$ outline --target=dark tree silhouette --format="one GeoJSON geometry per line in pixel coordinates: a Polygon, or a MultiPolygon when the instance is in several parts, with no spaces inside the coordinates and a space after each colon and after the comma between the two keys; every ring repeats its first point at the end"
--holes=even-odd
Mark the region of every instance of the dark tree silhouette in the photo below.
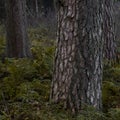
{"type": "Polygon", "coordinates": [[[6,0],[6,14],[7,14],[6,18],[7,22],[6,24],[7,38],[7,56],[10,57],[14,57],[18,58],[25,57],[30,57],[31,55],[29,43],[26,27],[26,9],[25,11],[26,1],[24,0],[6,0]]]}

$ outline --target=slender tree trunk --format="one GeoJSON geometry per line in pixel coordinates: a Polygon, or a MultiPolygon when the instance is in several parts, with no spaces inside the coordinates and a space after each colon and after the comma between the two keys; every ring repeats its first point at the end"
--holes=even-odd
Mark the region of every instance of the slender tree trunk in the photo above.
{"type": "Polygon", "coordinates": [[[103,65],[102,67],[103,47],[103,40],[102,23],[103,21],[102,16],[103,18],[102,12],[103,1],[101,0],[82,0],[84,1],[76,0],[66,0],[64,1],[57,4],[59,4],[58,15],[58,26],[57,41],[57,45],[55,57],[54,73],[53,77],[52,86],[51,96],[51,100],[56,103],[63,102],[65,107],[66,108],[70,108],[72,111],[74,113],[80,110],[82,104],[86,104],[91,105],[97,108],[98,109],[100,109],[102,105],[101,98],[101,87],[102,75],[102,71],[103,65]]]}
{"type": "MultiPolygon", "coordinates": [[[[42,0],[42,4],[44,8],[44,11],[46,15],[50,12],[54,12],[54,0],[42,0]]],[[[57,1],[58,0],[56,0],[56,1],[57,1]]]]}
{"type": "Polygon", "coordinates": [[[116,56],[117,58],[116,54],[116,50],[115,35],[115,23],[114,8],[114,0],[105,0],[105,9],[104,24],[104,34],[105,42],[104,47],[105,51],[104,55],[105,59],[106,59],[110,62],[116,61],[116,56]]]}
{"type": "Polygon", "coordinates": [[[38,0],[35,0],[35,7],[36,15],[37,19],[39,15],[39,9],[38,4],[38,0]]]}
{"type": "Polygon", "coordinates": [[[7,21],[6,25],[7,37],[7,56],[10,57],[14,57],[18,58],[25,57],[30,57],[31,55],[29,43],[27,32],[26,25],[26,9],[25,11],[26,1],[24,0],[6,0],[6,9],[7,19],[6,17],[7,21]]]}

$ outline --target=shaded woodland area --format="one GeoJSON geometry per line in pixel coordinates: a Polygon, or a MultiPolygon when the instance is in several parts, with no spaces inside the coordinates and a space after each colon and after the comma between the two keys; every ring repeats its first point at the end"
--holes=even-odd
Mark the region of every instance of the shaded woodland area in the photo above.
{"type": "Polygon", "coordinates": [[[0,3],[0,120],[120,120],[120,1],[118,0],[45,0],[1,0],[0,3]]]}

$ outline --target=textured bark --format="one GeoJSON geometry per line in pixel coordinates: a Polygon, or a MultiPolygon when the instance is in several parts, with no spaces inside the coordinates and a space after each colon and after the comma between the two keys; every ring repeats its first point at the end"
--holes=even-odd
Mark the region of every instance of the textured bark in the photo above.
{"type": "Polygon", "coordinates": [[[77,20],[78,22],[78,18],[77,16],[78,12],[76,4],[76,0],[70,1],[72,0],[66,0],[65,3],[62,4],[65,6],[61,6],[63,5],[58,3],[59,4],[58,17],[58,25],[57,46],[55,58],[54,74],[52,86],[52,93],[51,97],[53,101],[57,103],[60,102],[64,102],[65,107],[70,107],[74,113],[75,111],[75,110],[80,108],[80,101],[79,91],[80,93],[79,87],[79,83],[76,83],[80,81],[76,81],[78,80],[74,78],[75,76],[75,72],[74,74],[76,67],[75,69],[76,60],[75,55],[78,38],[77,29],[78,31],[78,25],[77,20]],[[78,91],[76,91],[77,89],[78,87],[78,91]]]}
{"type": "Polygon", "coordinates": [[[57,45],[55,57],[54,73],[53,77],[52,86],[51,96],[51,100],[56,103],[63,102],[65,107],[66,108],[70,108],[72,111],[74,113],[80,110],[82,104],[88,104],[100,109],[102,105],[101,104],[101,90],[102,70],[103,66],[102,66],[103,44],[103,37],[102,26],[103,18],[102,20],[103,1],[101,0],[67,0],[62,0],[58,8],[58,26],[57,41],[57,45]]]}
{"type": "Polygon", "coordinates": [[[103,34],[103,16],[104,4],[104,0],[86,0],[88,1],[84,0],[80,2],[79,7],[79,44],[78,55],[79,55],[78,60],[77,66],[79,66],[78,69],[78,73],[80,81],[80,86],[81,92],[80,90],[81,97],[81,101],[83,104],[86,103],[93,106],[98,109],[101,109],[102,105],[102,101],[101,99],[102,95],[101,90],[102,77],[103,65],[102,60],[103,62],[103,45],[104,41],[103,34]]]}
{"type": "Polygon", "coordinates": [[[14,57],[18,58],[25,57],[30,57],[31,55],[29,46],[29,42],[27,34],[26,25],[26,12],[25,7],[26,5],[25,0],[6,0],[6,9],[7,19],[6,17],[7,21],[6,25],[7,37],[7,56],[10,57],[14,57]]]}
{"type": "Polygon", "coordinates": [[[114,13],[115,15],[114,10],[114,0],[105,0],[105,12],[104,16],[105,14],[104,19],[104,31],[105,45],[104,47],[105,51],[104,55],[105,59],[106,59],[110,62],[116,61],[116,57],[117,57],[116,53],[116,49],[115,36],[115,17],[114,13]]]}

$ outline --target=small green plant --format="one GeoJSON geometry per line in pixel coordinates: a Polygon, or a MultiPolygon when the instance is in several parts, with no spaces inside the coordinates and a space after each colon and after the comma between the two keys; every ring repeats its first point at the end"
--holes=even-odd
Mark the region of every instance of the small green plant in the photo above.
{"type": "Polygon", "coordinates": [[[102,94],[103,98],[103,106],[105,111],[107,111],[111,108],[117,108],[120,104],[120,65],[116,64],[116,65],[112,67],[108,66],[104,68],[103,84],[103,88],[102,86],[103,90],[102,94]]]}
{"type": "Polygon", "coordinates": [[[114,108],[113,110],[113,108],[108,111],[109,120],[120,120],[120,108],[114,108]]]}
{"type": "Polygon", "coordinates": [[[78,120],[107,120],[107,118],[105,114],[101,111],[96,110],[94,107],[85,105],[81,111],[80,110],[80,114],[78,114],[77,119],[78,120]]]}

